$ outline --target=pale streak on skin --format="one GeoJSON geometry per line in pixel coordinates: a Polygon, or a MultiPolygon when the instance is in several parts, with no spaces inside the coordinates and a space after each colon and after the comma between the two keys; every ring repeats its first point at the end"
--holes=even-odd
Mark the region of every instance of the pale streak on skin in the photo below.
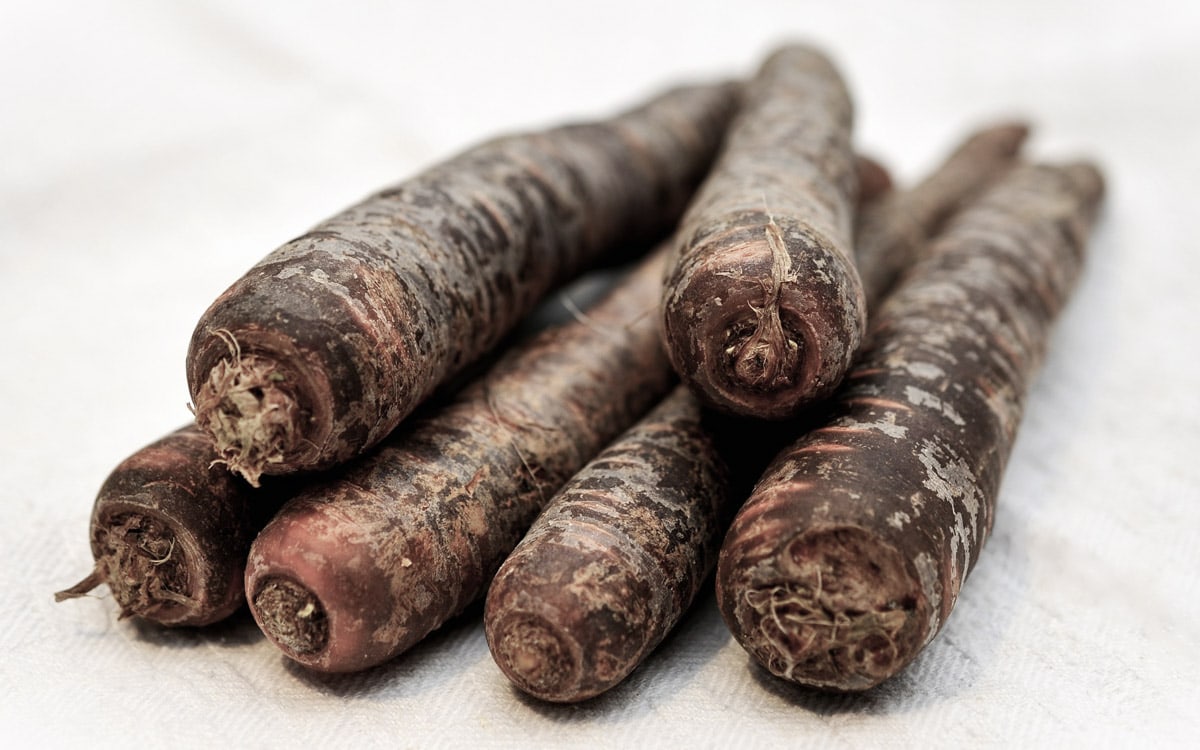
{"type": "Polygon", "coordinates": [[[782,368],[786,373],[795,367],[789,355],[798,350],[797,345],[784,332],[780,311],[780,299],[784,284],[792,283],[796,280],[792,273],[792,262],[778,225],[767,207],[765,193],[763,199],[764,212],[768,215],[768,222],[765,228],[766,240],[772,256],[772,269],[770,282],[762,281],[765,288],[765,299],[761,308],[748,304],[757,318],[756,331],[747,344],[743,345],[744,355],[754,356],[752,352],[766,348],[772,356],[766,358],[767,367],[760,377],[766,384],[773,384],[782,368]]]}
{"type": "Polygon", "coordinates": [[[809,452],[820,453],[834,453],[853,452],[857,450],[856,448],[836,443],[811,443],[799,448],[791,451],[796,454],[809,452]]]}
{"type": "Polygon", "coordinates": [[[869,406],[876,406],[885,409],[892,409],[905,412],[912,412],[910,407],[898,401],[890,399],[867,396],[857,396],[843,399],[843,403],[850,404],[861,404],[869,406]]]}
{"type": "Polygon", "coordinates": [[[915,406],[925,406],[939,412],[957,426],[962,426],[966,423],[950,402],[944,401],[934,394],[910,385],[905,388],[906,397],[915,406]]]}

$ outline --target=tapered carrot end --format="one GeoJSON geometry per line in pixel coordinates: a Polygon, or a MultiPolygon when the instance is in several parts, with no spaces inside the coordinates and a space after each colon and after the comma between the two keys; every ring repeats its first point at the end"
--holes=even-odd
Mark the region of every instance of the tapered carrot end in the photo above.
{"type": "Polygon", "coordinates": [[[103,574],[98,565],[92,570],[90,574],[81,581],[70,588],[54,593],[55,602],[60,603],[67,600],[85,596],[98,586],[104,582],[103,574]]]}
{"type": "Polygon", "coordinates": [[[971,137],[966,143],[966,148],[984,151],[1003,157],[1015,157],[1020,151],[1030,135],[1032,128],[1028,122],[1021,120],[1012,120],[998,123],[982,130],[971,137]]]}
{"type": "Polygon", "coordinates": [[[1063,172],[1074,188],[1086,201],[1090,203],[1099,201],[1106,191],[1106,183],[1102,172],[1096,164],[1085,161],[1069,163],[1061,168],[1063,172]]]}

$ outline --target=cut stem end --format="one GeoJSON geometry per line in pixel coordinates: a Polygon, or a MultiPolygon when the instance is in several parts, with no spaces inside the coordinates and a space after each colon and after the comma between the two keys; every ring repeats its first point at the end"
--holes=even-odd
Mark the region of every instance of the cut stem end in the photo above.
{"type": "Polygon", "coordinates": [[[522,690],[541,699],[551,701],[571,701],[580,699],[576,694],[579,687],[580,675],[579,661],[569,639],[553,624],[540,617],[526,613],[506,618],[493,634],[493,656],[501,670],[522,690]]]}
{"type": "Polygon", "coordinates": [[[106,583],[121,610],[121,619],[137,616],[163,623],[177,622],[195,609],[191,580],[184,552],[173,530],[159,519],[138,513],[125,513],[113,517],[95,531],[95,545],[100,550],[93,573],[74,587],[55,595],[58,601],[85,594],[101,583],[106,583]]]}
{"type": "Polygon", "coordinates": [[[223,359],[214,367],[196,399],[196,418],[198,423],[212,438],[218,454],[229,469],[241,475],[253,486],[258,487],[261,474],[268,473],[272,467],[283,463],[286,455],[296,445],[298,410],[291,393],[284,388],[285,379],[274,361],[251,355],[231,359],[223,359]]]}
{"type": "Polygon", "coordinates": [[[744,596],[745,614],[752,623],[750,648],[771,672],[792,681],[816,687],[843,690],[865,690],[896,674],[920,649],[928,616],[919,584],[908,575],[903,561],[896,551],[860,529],[838,528],[800,536],[784,548],[773,566],[780,574],[773,583],[746,590],[744,596]]]}
{"type": "Polygon", "coordinates": [[[327,647],[329,636],[329,626],[326,613],[318,598],[309,590],[295,581],[279,577],[265,579],[254,597],[253,604],[256,617],[265,634],[287,651],[298,656],[306,656],[319,653],[327,647]]]}

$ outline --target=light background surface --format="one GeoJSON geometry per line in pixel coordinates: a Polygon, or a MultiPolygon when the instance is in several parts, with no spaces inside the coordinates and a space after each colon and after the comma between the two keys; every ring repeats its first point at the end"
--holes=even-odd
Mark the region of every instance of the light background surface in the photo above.
{"type": "Polygon", "coordinates": [[[1197,363],[1200,263],[1193,217],[1200,184],[1200,4],[1189,2],[687,2],[198,2],[6,0],[0,7],[0,447],[0,736],[21,746],[448,747],[470,746],[831,747],[1193,744],[1200,735],[1200,590],[1200,449],[1197,363]],[[941,637],[902,675],[866,696],[827,696],[784,685],[751,666],[706,596],[645,666],[612,693],[577,707],[544,706],[517,695],[491,662],[476,613],[451,624],[406,655],[365,674],[326,678],[292,667],[244,617],[207,631],[167,631],[118,620],[107,594],[55,606],[50,596],[88,571],[87,520],[96,490],[116,461],[188,419],[183,361],[191,328],[211,299],[267,251],[371,191],[497,132],[607,114],[673,82],[750,73],[774,43],[809,38],[835,55],[858,102],[857,141],[908,182],[934,162],[966,128],[996,116],[1023,115],[1037,126],[1030,152],[1048,159],[1094,156],[1105,168],[1111,189],[1084,277],[1056,332],[1006,475],[994,532],[941,637]]]}

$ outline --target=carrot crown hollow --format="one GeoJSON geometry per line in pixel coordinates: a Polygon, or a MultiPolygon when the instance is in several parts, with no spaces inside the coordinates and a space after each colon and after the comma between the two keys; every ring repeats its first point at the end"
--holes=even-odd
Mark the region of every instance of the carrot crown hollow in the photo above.
{"type": "Polygon", "coordinates": [[[494,139],[364,200],[268,255],[218,298],[197,323],[188,354],[188,381],[197,421],[213,439],[224,463],[256,484],[259,476],[325,468],[346,461],[382,439],[444,380],[490,349],[549,289],[578,274],[620,245],[637,246],[659,238],[673,225],[712,160],[737,101],[739,86],[729,84],[677,88],[610,120],[494,139]]]}
{"type": "Polygon", "coordinates": [[[942,627],[990,531],[1002,473],[1016,433],[1029,383],[1044,353],[1050,326],[1068,297],[1081,268],[1087,234],[1103,192],[1102,176],[1089,164],[1016,167],[953,218],[924,261],[916,265],[875,316],[869,342],[835,400],[829,420],[778,454],[737,516],[722,547],[717,574],[718,601],[725,620],[739,642],[771,673],[801,684],[833,690],[863,690],[875,686],[907,665],[942,627]]]}
{"type": "Polygon", "coordinates": [[[664,340],[673,366],[705,402],[721,410],[747,416],[778,419],[792,416],[812,401],[828,396],[840,381],[860,343],[866,319],[863,293],[851,252],[851,227],[857,188],[856,158],[851,148],[852,102],[842,77],[822,52],[797,44],[771,54],[749,85],[714,168],[693,199],[682,221],[676,256],[667,273],[662,316],[664,340]]]}

